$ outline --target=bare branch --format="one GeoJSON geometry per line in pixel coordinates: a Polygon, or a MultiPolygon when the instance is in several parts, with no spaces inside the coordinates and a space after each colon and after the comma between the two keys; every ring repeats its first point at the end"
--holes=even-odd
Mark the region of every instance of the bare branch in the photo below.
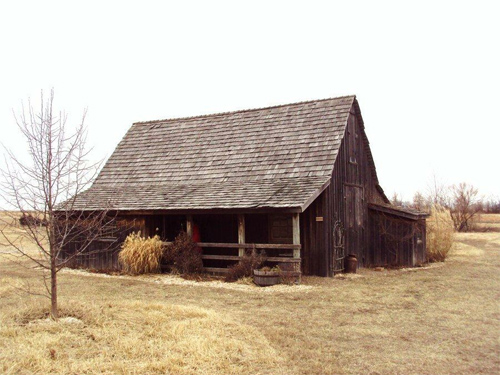
{"type": "Polygon", "coordinates": [[[451,186],[451,193],[452,201],[450,209],[450,213],[456,230],[461,232],[473,230],[474,226],[474,218],[481,208],[477,189],[473,186],[466,183],[459,183],[461,184],[451,186]]]}
{"type": "Polygon", "coordinates": [[[79,254],[91,252],[92,243],[97,240],[102,232],[113,220],[106,211],[92,212],[81,210],[77,212],[73,210],[76,196],[88,188],[97,175],[101,162],[95,163],[88,162],[90,150],[86,148],[87,131],[85,125],[86,109],[76,127],[68,128],[68,115],[63,111],[55,111],[54,106],[54,89],[46,99],[42,90],[40,97],[39,109],[36,111],[30,99],[26,108],[23,103],[19,112],[14,114],[15,123],[26,141],[26,149],[29,159],[25,160],[17,150],[9,150],[4,145],[5,169],[1,170],[0,195],[11,204],[19,216],[12,220],[23,220],[23,238],[13,235],[5,224],[0,231],[2,241],[6,243],[13,252],[44,270],[49,271],[43,277],[45,288],[52,301],[52,316],[57,319],[57,272],[79,254]],[[26,249],[24,240],[28,239],[37,249],[36,254],[26,249]],[[72,247],[71,255],[62,258],[63,251],[70,243],[72,247]]]}

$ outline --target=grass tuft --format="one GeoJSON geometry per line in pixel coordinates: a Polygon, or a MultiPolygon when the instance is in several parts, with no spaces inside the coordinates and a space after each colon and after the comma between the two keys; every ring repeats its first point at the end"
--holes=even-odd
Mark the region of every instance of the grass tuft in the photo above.
{"type": "Polygon", "coordinates": [[[140,233],[131,233],[125,240],[122,246],[122,249],[119,254],[119,261],[122,266],[124,271],[130,274],[138,274],[155,273],[160,271],[160,264],[163,253],[163,246],[159,236],[145,238],[140,235],[140,233]]]}
{"type": "Polygon", "coordinates": [[[431,215],[427,221],[427,258],[429,262],[442,262],[446,259],[454,241],[454,228],[453,221],[448,210],[442,207],[436,205],[431,207],[431,215]]]}

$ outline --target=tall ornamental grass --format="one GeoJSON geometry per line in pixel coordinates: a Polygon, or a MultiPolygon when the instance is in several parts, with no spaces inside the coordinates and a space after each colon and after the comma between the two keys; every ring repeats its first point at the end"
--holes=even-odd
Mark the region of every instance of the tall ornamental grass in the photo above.
{"type": "Polygon", "coordinates": [[[140,234],[134,232],[127,236],[122,246],[122,249],[119,254],[119,261],[124,272],[131,274],[138,274],[155,273],[160,271],[160,264],[164,251],[162,243],[159,236],[144,238],[140,234]]]}
{"type": "Polygon", "coordinates": [[[433,205],[431,208],[431,214],[427,221],[427,238],[426,242],[427,244],[427,258],[429,262],[442,262],[446,259],[454,241],[454,224],[449,211],[446,209],[438,205],[433,205]]]}

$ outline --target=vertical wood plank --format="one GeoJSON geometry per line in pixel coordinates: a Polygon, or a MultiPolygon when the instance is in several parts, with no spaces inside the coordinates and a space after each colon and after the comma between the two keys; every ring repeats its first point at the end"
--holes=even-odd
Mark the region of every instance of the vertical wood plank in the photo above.
{"type": "Polygon", "coordinates": [[[148,234],[146,228],[146,221],[145,217],[140,217],[142,218],[138,218],[136,223],[138,230],[141,234],[142,236],[147,237],[148,234]]]}
{"type": "MultiPolygon", "coordinates": [[[[314,264],[314,273],[319,276],[323,276],[321,267],[322,259],[322,255],[324,251],[323,235],[324,233],[324,221],[322,222],[316,222],[316,235],[315,239],[316,243],[316,252],[314,258],[315,259],[314,264]]],[[[324,200],[324,196],[322,193],[318,198],[316,208],[316,216],[323,217],[324,215],[323,208],[324,200]]]]}
{"type": "Polygon", "coordinates": [[[331,228],[333,227],[331,223],[331,204],[330,187],[329,185],[324,193],[325,197],[325,206],[323,214],[325,219],[324,224],[325,247],[324,256],[324,270],[327,277],[331,276],[331,265],[330,261],[332,257],[332,253],[333,251],[332,247],[331,228]]]}
{"type": "MultiPolygon", "coordinates": [[[[245,242],[245,218],[244,214],[239,214],[238,217],[238,243],[240,244],[244,244],[245,242]]],[[[243,248],[239,248],[238,251],[238,255],[241,257],[245,255],[245,249],[243,248]]]]}
{"type": "MultiPolygon", "coordinates": [[[[300,244],[300,226],[299,215],[298,213],[294,213],[292,218],[293,232],[293,244],[301,245],[300,244]]],[[[300,258],[300,250],[298,249],[294,249],[293,252],[293,257],[296,258],[300,258]]]]}
{"type": "Polygon", "coordinates": [[[189,238],[192,238],[193,228],[193,220],[192,215],[187,215],[186,218],[186,232],[189,238]]]}
{"type": "Polygon", "coordinates": [[[316,229],[315,222],[313,221],[316,214],[316,208],[317,202],[314,202],[314,205],[310,209],[308,218],[303,218],[309,221],[309,238],[310,244],[309,249],[308,266],[308,270],[309,274],[315,274],[314,265],[314,257],[316,253],[317,244],[316,243],[316,229]]]}

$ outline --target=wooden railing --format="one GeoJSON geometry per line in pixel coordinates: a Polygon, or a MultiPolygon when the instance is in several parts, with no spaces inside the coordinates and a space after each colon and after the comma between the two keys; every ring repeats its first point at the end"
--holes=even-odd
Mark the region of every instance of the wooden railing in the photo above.
{"type": "MultiPolygon", "coordinates": [[[[202,248],[208,247],[207,248],[242,248],[253,249],[251,248],[260,249],[281,249],[300,250],[302,245],[288,244],[253,244],[247,243],[243,244],[233,243],[209,243],[199,242],[195,245],[202,248]]],[[[163,244],[167,245],[173,242],[163,242],[163,244]]]]}
{"type": "MultiPolygon", "coordinates": [[[[245,249],[255,249],[294,250],[294,253],[300,252],[301,246],[300,244],[248,244],[226,243],[208,243],[200,242],[195,245],[201,248],[222,248],[245,249]]],[[[213,260],[239,261],[243,257],[238,255],[215,255],[203,254],[201,259],[213,260]]],[[[293,263],[300,263],[301,259],[296,257],[295,258],[292,253],[290,256],[265,257],[266,261],[274,262],[293,263]]],[[[204,267],[204,270],[208,272],[228,272],[227,268],[204,267]]],[[[165,245],[171,244],[171,242],[164,242],[165,245]]]]}

